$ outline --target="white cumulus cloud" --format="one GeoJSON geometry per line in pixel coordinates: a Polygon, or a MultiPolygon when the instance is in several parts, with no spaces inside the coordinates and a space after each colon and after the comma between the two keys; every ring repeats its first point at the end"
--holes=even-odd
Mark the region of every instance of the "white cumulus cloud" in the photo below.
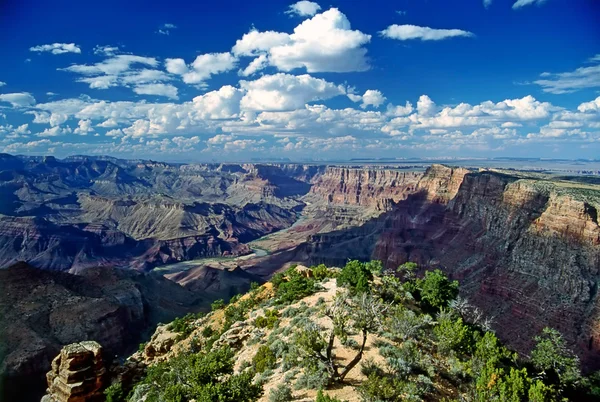
{"type": "Polygon", "coordinates": [[[14,107],[25,107],[35,105],[36,101],[34,97],[30,93],[24,92],[16,93],[0,94],[0,102],[5,102],[9,103],[14,107]]]}
{"type": "Polygon", "coordinates": [[[323,100],[331,98],[335,96],[345,94],[344,88],[324,80],[305,75],[296,76],[282,73],[264,76],[254,81],[240,81],[240,86],[247,92],[241,100],[241,105],[242,109],[259,111],[290,110],[303,107],[306,103],[319,100],[323,100]]]}
{"type": "Polygon", "coordinates": [[[384,103],[386,99],[383,95],[379,90],[367,90],[362,97],[362,101],[361,108],[365,109],[369,106],[374,106],[372,107],[377,108],[384,103]]]}
{"type": "Polygon", "coordinates": [[[425,41],[434,41],[457,37],[472,37],[475,35],[470,32],[458,29],[436,29],[428,27],[424,27],[413,25],[399,25],[395,24],[389,26],[384,30],[380,32],[381,36],[391,39],[402,40],[413,40],[417,39],[425,41]]]}
{"type": "Polygon", "coordinates": [[[154,84],[147,84],[139,85],[133,88],[133,91],[138,94],[145,95],[151,95],[162,96],[167,97],[173,99],[178,99],[178,89],[174,86],[170,84],[156,83],[154,84]]]}
{"type": "Polygon", "coordinates": [[[307,16],[312,16],[316,14],[321,8],[319,4],[310,1],[302,0],[290,5],[288,11],[285,12],[290,15],[307,16]]]}
{"type": "Polygon", "coordinates": [[[227,51],[223,53],[212,53],[200,55],[188,66],[184,60],[179,58],[171,59],[167,59],[165,63],[167,71],[173,74],[180,75],[185,83],[192,84],[200,84],[209,79],[214,75],[232,70],[237,66],[237,58],[227,51]]]}
{"type": "Polygon", "coordinates": [[[250,75],[270,65],[282,71],[287,72],[297,69],[304,68],[308,72],[339,72],[364,71],[370,68],[366,55],[367,51],[364,47],[370,40],[371,36],[360,31],[351,29],[350,23],[345,15],[335,8],[331,9],[304,21],[295,28],[293,33],[289,34],[271,31],[261,32],[254,29],[238,40],[232,50],[238,57],[249,56],[257,57],[248,66],[241,71],[241,75],[250,75]]]}
{"type": "Polygon", "coordinates": [[[29,51],[36,52],[49,52],[55,55],[67,53],[75,53],[80,54],[82,49],[73,43],[54,43],[52,44],[48,44],[31,47],[29,51]]]}

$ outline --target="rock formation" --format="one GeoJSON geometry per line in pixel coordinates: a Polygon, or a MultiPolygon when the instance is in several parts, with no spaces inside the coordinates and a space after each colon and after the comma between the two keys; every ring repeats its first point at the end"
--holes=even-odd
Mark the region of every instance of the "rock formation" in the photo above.
{"type": "Polygon", "coordinates": [[[102,347],[97,342],[88,341],[68,345],[62,348],[60,353],[52,362],[51,371],[47,373],[48,390],[46,395],[42,398],[42,402],[100,402],[104,400],[103,390],[105,386],[105,379],[106,371],[102,356],[102,347]]]}
{"type": "Polygon", "coordinates": [[[159,276],[146,275],[129,270],[123,270],[106,267],[88,269],[77,275],[60,272],[35,269],[23,263],[0,271],[0,372],[0,400],[11,401],[15,400],[24,401],[38,400],[43,392],[43,376],[50,368],[50,363],[64,345],[83,340],[95,340],[101,343],[109,356],[128,352],[139,344],[145,331],[152,329],[159,322],[167,322],[188,312],[208,308],[209,300],[159,276]]]}
{"type": "MultiPolygon", "coordinates": [[[[589,368],[597,367],[600,361],[600,300],[597,290],[600,274],[600,229],[597,216],[600,191],[572,183],[533,179],[514,174],[488,171],[476,172],[433,165],[417,183],[416,190],[394,205],[393,209],[357,227],[313,235],[304,246],[311,263],[343,264],[348,258],[381,259],[387,267],[393,268],[407,261],[414,261],[426,267],[438,266],[461,281],[463,292],[495,320],[495,328],[502,339],[525,354],[533,347],[531,341],[546,325],[559,329],[578,351],[589,368]]],[[[352,198],[357,194],[353,186],[346,197],[352,198]]],[[[344,200],[344,195],[336,195],[332,200],[344,200]]]]}

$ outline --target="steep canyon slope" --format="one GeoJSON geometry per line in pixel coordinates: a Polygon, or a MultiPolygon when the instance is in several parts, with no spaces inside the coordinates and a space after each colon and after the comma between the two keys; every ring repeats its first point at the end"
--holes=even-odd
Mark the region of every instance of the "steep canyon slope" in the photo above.
{"type": "Polygon", "coordinates": [[[310,184],[305,181],[317,173],[318,169],[280,168],[276,166],[246,165],[188,165],[160,163],[149,161],[128,161],[109,158],[72,157],[61,161],[54,158],[18,157],[2,154],[0,161],[0,266],[7,266],[18,261],[26,261],[39,268],[74,272],[90,266],[106,265],[147,270],[157,265],[203,257],[246,254],[250,251],[243,243],[291,225],[303,204],[295,199],[309,191],[310,184]],[[296,174],[304,180],[295,179],[296,174]]]}
{"type": "MultiPolygon", "coordinates": [[[[545,325],[559,329],[578,350],[588,366],[597,368],[600,355],[600,301],[597,290],[600,273],[600,230],[597,213],[600,203],[600,190],[594,186],[512,172],[484,171],[476,172],[433,165],[419,180],[412,190],[389,200],[395,205],[382,214],[357,227],[313,235],[303,246],[310,263],[324,262],[341,265],[349,258],[382,260],[387,267],[394,268],[407,261],[414,261],[425,267],[438,266],[461,281],[462,292],[494,318],[495,328],[505,341],[526,354],[531,348],[531,340],[545,325]]],[[[364,192],[352,188],[348,195],[334,197],[340,199],[357,197],[357,203],[369,203],[361,197],[364,192]]],[[[339,189],[349,188],[346,171],[339,175],[339,189]]],[[[314,188],[310,191],[327,193],[325,189],[314,188]]]]}

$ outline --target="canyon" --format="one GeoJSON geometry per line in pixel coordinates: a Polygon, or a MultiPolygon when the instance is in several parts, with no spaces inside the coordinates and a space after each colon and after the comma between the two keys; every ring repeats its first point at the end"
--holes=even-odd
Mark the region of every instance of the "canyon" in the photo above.
{"type": "Polygon", "coordinates": [[[378,259],[390,270],[407,261],[417,262],[422,270],[436,266],[461,283],[461,294],[494,320],[492,326],[503,341],[524,355],[530,352],[533,338],[547,325],[558,329],[578,354],[587,370],[597,369],[600,361],[600,301],[597,290],[600,277],[600,227],[598,223],[600,184],[591,178],[495,169],[469,169],[434,164],[425,170],[405,169],[395,166],[326,166],[307,164],[178,164],[85,157],[62,159],[0,155],[0,266],[7,267],[24,260],[28,264],[0,270],[6,290],[2,299],[2,326],[10,330],[0,336],[12,340],[1,354],[4,373],[15,375],[44,374],[62,344],[93,339],[117,355],[139,340],[137,336],[153,327],[161,318],[207,309],[212,300],[231,297],[294,263],[342,266],[350,259],[378,259]],[[81,299],[78,316],[89,318],[89,327],[68,338],[59,336],[62,327],[73,328],[63,307],[81,299]],[[41,335],[33,328],[41,321],[54,329],[41,335]],[[100,320],[110,322],[111,331],[98,332],[100,320]],[[152,299],[144,288],[163,289],[152,299]],[[33,367],[26,361],[43,361],[42,365],[33,367]],[[119,321],[120,315],[136,318],[119,321]],[[81,281],[86,285],[64,285],[81,281]],[[9,306],[17,306],[11,315],[9,306]]]}

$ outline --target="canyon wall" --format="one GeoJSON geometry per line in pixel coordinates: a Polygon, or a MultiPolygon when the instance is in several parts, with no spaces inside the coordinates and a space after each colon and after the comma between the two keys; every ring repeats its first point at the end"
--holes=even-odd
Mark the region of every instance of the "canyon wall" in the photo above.
{"type": "MultiPolygon", "coordinates": [[[[425,267],[440,267],[452,277],[460,280],[463,294],[494,319],[494,327],[502,339],[525,354],[532,348],[532,340],[545,325],[559,329],[577,350],[587,367],[597,367],[600,363],[600,301],[597,290],[600,273],[600,229],[598,225],[597,211],[600,192],[570,183],[531,179],[490,171],[473,172],[434,165],[405,192],[367,186],[367,191],[357,190],[370,176],[365,172],[355,174],[345,170],[332,171],[328,179],[329,190],[324,186],[313,190],[334,203],[356,202],[366,206],[381,202],[381,195],[394,201],[392,208],[358,227],[313,235],[303,247],[313,263],[323,262],[340,265],[350,258],[382,260],[387,267],[393,268],[407,261],[414,261],[425,267]]],[[[377,177],[394,177],[396,173],[386,172],[377,177]]]]}
{"type": "Polygon", "coordinates": [[[311,188],[310,192],[325,199],[332,204],[355,205],[374,207],[379,210],[388,210],[392,203],[406,199],[407,195],[415,192],[422,174],[418,172],[406,172],[401,170],[366,168],[327,167],[323,174],[316,177],[311,188]]]}
{"type": "Polygon", "coordinates": [[[168,322],[174,318],[205,307],[205,301],[202,296],[159,276],[146,275],[130,270],[123,270],[106,267],[86,269],[78,275],[34,268],[22,263],[0,270],[0,355],[0,400],[10,401],[39,399],[45,390],[43,376],[50,368],[51,362],[63,345],[79,341],[92,340],[99,342],[111,359],[118,354],[128,353],[139,344],[145,331],[152,330],[158,322],[168,322]]]}

